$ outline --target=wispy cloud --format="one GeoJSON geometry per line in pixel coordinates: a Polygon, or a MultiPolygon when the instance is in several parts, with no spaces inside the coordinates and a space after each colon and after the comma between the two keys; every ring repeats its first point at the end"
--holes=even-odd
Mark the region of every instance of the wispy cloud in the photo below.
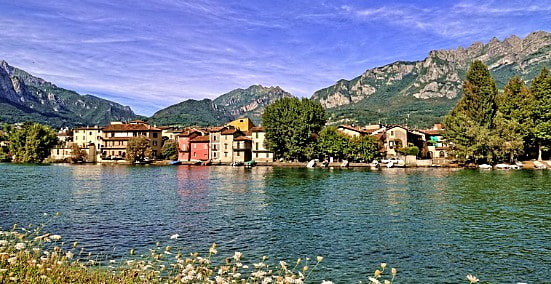
{"type": "Polygon", "coordinates": [[[129,105],[139,113],[149,115],[161,108],[188,99],[213,98],[236,88],[245,88],[253,84],[278,85],[298,96],[310,96],[314,91],[327,86],[342,78],[353,78],[367,69],[400,60],[419,60],[432,49],[451,48],[478,40],[488,40],[493,36],[524,35],[531,31],[551,28],[550,6],[543,2],[483,2],[464,1],[457,3],[438,2],[433,5],[418,4],[414,1],[377,4],[370,2],[338,0],[319,3],[303,0],[285,2],[284,6],[268,1],[241,2],[214,0],[180,0],[136,1],[85,0],[77,2],[64,0],[19,1],[0,1],[0,8],[3,12],[0,22],[0,58],[58,85],[84,93],[94,94],[129,105]]]}

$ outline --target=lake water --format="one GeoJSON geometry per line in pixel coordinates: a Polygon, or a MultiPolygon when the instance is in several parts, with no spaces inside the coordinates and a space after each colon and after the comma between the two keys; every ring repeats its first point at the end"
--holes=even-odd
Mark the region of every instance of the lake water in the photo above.
{"type": "Polygon", "coordinates": [[[23,224],[49,222],[45,230],[61,234],[66,242],[79,241],[87,251],[110,256],[127,255],[130,247],[142,252],[154,247],[155,242],[170,243],[187,251],[206,251],[212,242],[217,242],[219,254],[229,257],[236,250],[243,252],[249,261],[256,262],[265,254],[273,261],[282,260],[292,263],[299,257],[325,256],[315,278],[332,280],[336,283],[365,282],[382,261],[398,269],[398,283],[466,283],[466,274],[475,274],[479,279],[496,283],[541,283],[551,281],[551,171],[487,171],[456,169],[387,169],[376,171],[365,169],[319,169],[256,167],[252,169],[226,167],[66,165],[39,166],[0,164],[0,225],[5,230],[14,223],[23,224]],[[178,240],[168,240],[171,234],[180,234],[178,240]],[[62,213],[58,218],[45,217],[56,212],[62,213]]]}

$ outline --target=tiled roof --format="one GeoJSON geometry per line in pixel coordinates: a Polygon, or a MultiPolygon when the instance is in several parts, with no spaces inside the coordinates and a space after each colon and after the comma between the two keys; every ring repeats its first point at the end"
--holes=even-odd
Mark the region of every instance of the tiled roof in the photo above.
{"type": "Polygon", "coordinates": [[[94,126],[96,127],[81,127],[75,128],[72,130],[101,130],[104,128],[102,127],[94,126]]]}
{"type": "Polygon", "coordinates": [[[252,132],[264,132],[265,130],[265,128],[261,126],[257,126],[259,127],[254,127],[249,130],[252,132]]]}
{"type": "Polygon", "coordinates": [[[245,136],[240,136],[236,138],[235,137],[234,141],[251,141],[251,138],[249,138],[245,136]]]}
{"type": "Polygon", "coordinates": [[[177,135],[177,136],[182,137],[188,137],[194,134],[199,135],[199,132],[194,130],[188,130],[184,131],[177,135]]]}
{"type": "Polygon", "coordinates": [[[198,136],[190,140],[192,142],[209,142],[209,136],[198,136]]]}
{"type": "Polygon", "coordinates": [[[237,129],[227,129],[223,131],[220,133],[223,135],[232,135],[238,132],[241,132],[237,129]]]}
{"type": "Polygon", "coordinates": [[[429,130],[419,130],[419,132],[421,132],[425,134],[432,135],[442,135],[443,130],[435,130],[431,129],[429,130]]]}
{"type": "Polygon", "coordinates": [[[147,124],[111,124],[113,125],[106,126],[103,130],[105,132],[130,131],[162,131],[158,128],[154,127],[147,124]]]}
{"type": "Polygon", "coordinates": [[[225,129],[227,128],[225,126],[221,126],[219,127],[214,127],[208,128],[208,131],[211,132],[219,132],[224,130],[225,129]]]}
{"type": "Polygon", "coordinates": [[[357,132],[363,134],[371,133],[373,131],[369,132],[365,131],[350,125],[341,125],[337,128],[342,128],[357,132]]]}

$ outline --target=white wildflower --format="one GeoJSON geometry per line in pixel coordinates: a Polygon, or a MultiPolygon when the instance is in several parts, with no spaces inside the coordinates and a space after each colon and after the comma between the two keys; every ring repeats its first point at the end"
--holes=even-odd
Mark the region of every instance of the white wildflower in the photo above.
{"type": "Polygon", "coordinates": [[[20,250],[22,250],[26,248],[26,244],[21,242],[20,242],[15,245],[15,249],[20,250]]]}
{"type": "Polygon", "coordinates": [[[14,263],[15,265],[17,261],[17,257],[12,257],[7,259],[8,263],[13,265],[14,263]]]}
{"type": "Polygon", "coordinates": [[[73,252],[69,251],[65,254],[68,259],[72,259],[74,255],[73,252]]]}
{"type": "Polygon", "coordinates": [[[173,240],[178,239],[179,235],[180,234],[174,234],[170,236],[170,239],[173,240]]]}
{"type": "Polygon", "coordinates": [[[0,240],[0,246],[5,246],[9,243],[8,242],[7,240],[0,240]]]}
{"type": "Polygon", "coordinates": [[[476,277],[470,274],[466,276],[467,280],[471,283],[475,283],[479,282],[479,279],[476,277]]]}
{"type": "Polygon", "coordinates": [[[51,235],[49,238],[54,241],[57,241],[61,239],[62,237],[59,235],[51,235]]]}
{"type": "Polygon", "coordinates": [[[368,277],[368,278],[371,282],[371,284],[380,284],[379,280],[375,279],[377,278],[372,277],[368,277]]]}
{"type": "Polygon", "coordinates": [[[233,258],[237,261],[239,261],[243,254],[240,252],[235,252],[233,258]]]}

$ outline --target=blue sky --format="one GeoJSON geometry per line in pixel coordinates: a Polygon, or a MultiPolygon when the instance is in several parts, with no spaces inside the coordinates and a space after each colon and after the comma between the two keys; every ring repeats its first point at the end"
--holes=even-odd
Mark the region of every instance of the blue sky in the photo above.
{"type": "Polygon", "coordinates": [[[430,50],[466,47],[477,40],[486,43],[494,36],[501,40],[514,34],[523,38],[533,30],[551,31],[551,1],[351,1],[345,0],[323,1],[284,0],[280,1],[180,0],[133,1],[117,0],[74,1],[60,0],[0,0],[0,59],[63,87],[84,94],[92,94],[130,106],[138,114],[151,115],[160,109],[187,99],[213,98],[237,88],[246,88],[251,85],[279,86],[297,96],[310,97],[314,91],[328,86],[340,79],[352,79],[368,69],[401,60],[423,60],[430,50]]]}

